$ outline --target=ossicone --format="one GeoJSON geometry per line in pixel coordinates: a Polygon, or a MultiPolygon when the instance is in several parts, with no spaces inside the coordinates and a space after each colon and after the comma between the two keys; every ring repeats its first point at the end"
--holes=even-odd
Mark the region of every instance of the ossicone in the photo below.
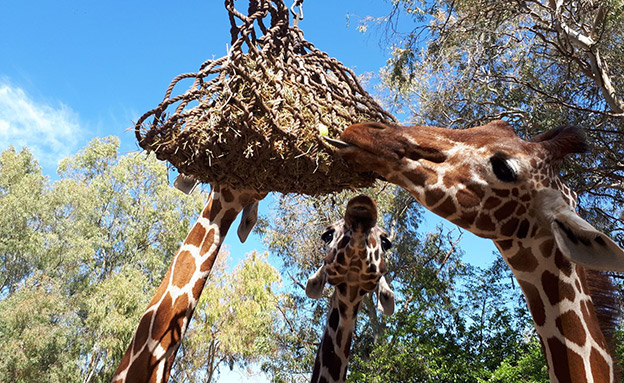
{"type": "Polygon", "coordinates": [[[560,127],[542,133],[530,139],[530,142],[539,143],[551,154],[552,158],[556,160],[564,158],[566,155],[574,153],[586,153],[589,149],[584,132],[581,128],[575,127],[560,127]]]}

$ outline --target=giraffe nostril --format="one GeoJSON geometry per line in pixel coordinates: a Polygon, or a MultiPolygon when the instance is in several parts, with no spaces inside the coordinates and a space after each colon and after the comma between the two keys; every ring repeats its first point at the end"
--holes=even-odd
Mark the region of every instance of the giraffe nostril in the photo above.
{"type": "Polygon", "coordinates": [[[416,161],[423,160],[429,161],[435,163],[442,163],[446,161],[447,155],[437,149],[428,147],[419,146],[411,148],[405,155],[409,159],[416,161]]]}

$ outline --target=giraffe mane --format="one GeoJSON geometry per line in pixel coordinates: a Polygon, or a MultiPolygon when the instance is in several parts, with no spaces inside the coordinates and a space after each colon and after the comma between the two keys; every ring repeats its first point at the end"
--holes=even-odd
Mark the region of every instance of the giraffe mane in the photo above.
{"type": "Polygon", "coordinates": [[[593,303],[599,325],[607,343],[609,351],[614,360],[614,367],[615,381],[621,381],[621,370],[620,363],[615,352],[616,344],[615,333],[622,319],[622,311],[618,291],[612,279],[609,275],[607,271],[589,269],[585,269],[586,279],[593,303]]]}
{"type": "Polygon", "coordinates": [[[554,129],[541,133],[529,140],[530,142],[542,144],[555,159],[561,159],[568,154],[575,153],[586,153],[589,149],[584,132],[581,128],[575,127],[559,127],[554,129]]]}

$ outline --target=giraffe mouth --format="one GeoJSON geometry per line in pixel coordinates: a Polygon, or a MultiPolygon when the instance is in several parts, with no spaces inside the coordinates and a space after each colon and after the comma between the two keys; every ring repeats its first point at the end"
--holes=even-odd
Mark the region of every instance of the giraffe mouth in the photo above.
{"type": "Polygon", "coordinates": [[[329,144],[339,149],[343,149],[351,147],[353,147],[354,146],[343,141],[336,139],[334,139],[327,137],[324,136],[323,139],[329,144]]]}

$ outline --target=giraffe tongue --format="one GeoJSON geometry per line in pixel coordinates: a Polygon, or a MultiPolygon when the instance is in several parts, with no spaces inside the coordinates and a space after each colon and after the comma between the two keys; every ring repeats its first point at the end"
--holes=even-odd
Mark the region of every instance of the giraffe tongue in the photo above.
{"type": "Polygon", "coordinates": [[[329,144],[339,149],[346,148],[353,146],[349,144],[340,140],[334,139],[327,137],[323,136],[323,139],[329,144]]]}

